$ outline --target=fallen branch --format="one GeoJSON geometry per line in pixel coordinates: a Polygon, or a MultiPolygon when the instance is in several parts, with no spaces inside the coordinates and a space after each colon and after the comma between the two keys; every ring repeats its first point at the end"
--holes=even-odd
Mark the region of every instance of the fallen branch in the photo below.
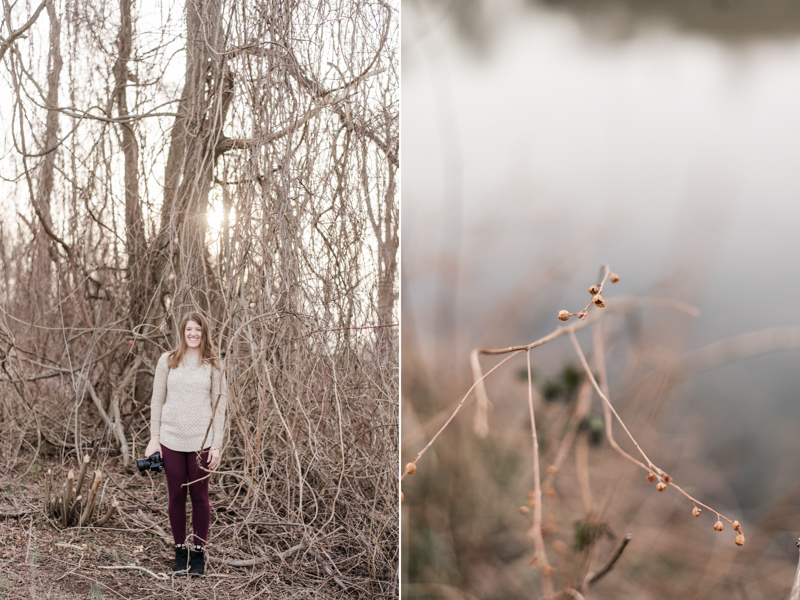
{"type": "Polygon", "coordinates": [[[126,565],[122,566],[99,566],[98,569],[130,569],[139,570],[149,574],[153,577],[160,580],[169,580],[170,576],[164,573],[159,573],[157,574],[145,568],[137,566],[131,565],[126,565]]]}
{"type": "Polygon", "coordinates": [[[344,581],[335,574],[329,565],[327,561],[323,560],[319,555],[312,551],[309,551],[312,555],[322,566],[325,571],[334,581],[340,588],[347,592],[350,587],[344,581]]]}
{"type": "MultiPolygon", "coordinates": [[[[229,566],[238,567],[244,567],[253,566],[267,562],[270,557],[264,557],[240,560],[216,558],[208,555],[207,560],[211,562],[218,562],[229,566]]],[[[284,560],[290,557],[306,547],[306,542],[294,546],[283,552],[277,552],[271,549],[276,557],[282,560],[284,560]]]]}

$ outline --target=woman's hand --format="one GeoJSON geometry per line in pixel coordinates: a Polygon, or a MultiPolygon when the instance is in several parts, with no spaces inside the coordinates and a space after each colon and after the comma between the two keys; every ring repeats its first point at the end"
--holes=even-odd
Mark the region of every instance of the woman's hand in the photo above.
{"type": "Polygon", "coordinates": [[[219,465],[220,459],[220,451],[215,447],[211,447],[209,450],[209,462],[208,466],[209,470],[213,470],[219,465]]]}
{"type": "Polygon", "coordinates": [[[145,457],[150,457],[156,452],[161,452],[160,440],[160,436],[153,436],[150,440],[145,451],[145,457]]]}

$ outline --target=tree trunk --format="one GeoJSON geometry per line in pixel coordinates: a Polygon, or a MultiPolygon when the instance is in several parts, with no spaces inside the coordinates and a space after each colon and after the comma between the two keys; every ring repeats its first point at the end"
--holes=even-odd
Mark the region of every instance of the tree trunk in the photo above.
{"type": "MultiPolygon", "coordinates": [[[[145,277],[147,272],[142,263],[145,247],[145,235],[138,186],[138,160],[139,148],[131,122],[121,121],[119,125],[122,138],[122,150],[124,158],[125,208],[127,263],[127,275],[129,294],[130,323],[134,327],[140,323],[144,317],[147,298],[144,293],[148,287],[145,277]]],[[[131,54],[132,38],[131,0],[120,0],[121,23],[117,40],[118,56],[113,68],[115,83],[114,97],[119,117],[125,119],[129,114],[127,103],[127,83],[129,76],[128,63],[131,54]]]]}
{"type": "MultiPolygon", "coordinates": [[[[54,175],[56,155],[55,149],[58,142],[59,124],[59,112],[50,108],[47,112],[42,149],[49,152],[43,156],[37,179],[36,202],[43,218],[52,231],[51,208],[51,201],[54,184],[54,175]]],[[[52,280],[52,262],[55,258],[55,250],[51,239],[45,230],[44,224],[39,223],[37,230],[37,242],[34,276],[34,305],[46,311],[47,300],[50,296],[50,288],[52,280]]],[[[60,25],[53,0],[46,3],[50,24],[49,41],[47,107],[58,107],[60,77],[63,63],[60,48],[60,25]]]]}
{"type": "MultiPolygon", "coordinates": [[[[371,198],[371,191],[367,174],[368,155],[365,146],[362,158],[362,182],[366,199],[366,207],[377,243],[377,302],[378,322],[381,327],[376,334],[382,352],[395,347],[396,334],[390,326],[394,321],[394,309],[397,298],[397,254],[399,246],[399,212],[395,203],[396,187],[396,167],[388,163],[389,179],[384,195],[383,202],[376,202],[374,208],[371,198]]],[[[389,358],[388,353],[384,358],[389,358]]]]}
{"type": "Polygon", "coordinates": [[[202,0],[186,4],[187,50],[185,82],[173,128],[165,175],[165,188],[160,230],[153,245],[152,292],[158,295],[149,316],[156,323],[163,319],[164,298],[169,294],[173,306],[196,306],[208,312],[213,302],[214,287],[209,280],[210,273],[205,246],[209,190],[211,185],[217,145],[222,137],[222,129],[233,94],[233,76],[226,68],[224,58],[221,54],[223,47],[222,16],[219,0],[202,0]]]}

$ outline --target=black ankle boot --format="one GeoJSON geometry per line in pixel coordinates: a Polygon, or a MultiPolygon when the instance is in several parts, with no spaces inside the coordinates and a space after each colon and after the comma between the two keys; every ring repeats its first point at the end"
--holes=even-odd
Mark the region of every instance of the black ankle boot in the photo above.
{"type": "Polygon", "coordinates": [[[205,555],[203,547],[200,546],[190,552],[190,565],[189,574],[194,575],[203,575],[205,571],[205,555]]]}
{"type": "Polygon", "coordinates": [[[176,545],[175,552],[175,562],[173,568],[173,572],[178,573],[185,573],[189,568],[189,552],[187,546],[183,545],[176,545]]]}

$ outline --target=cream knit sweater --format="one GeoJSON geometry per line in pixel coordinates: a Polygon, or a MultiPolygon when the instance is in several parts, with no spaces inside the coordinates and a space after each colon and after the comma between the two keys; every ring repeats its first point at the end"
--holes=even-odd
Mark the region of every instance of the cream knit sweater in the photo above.
{"type": "Polygon", "coordinates": [[[156,367],[151,404],[151,436],[159,435],[161,444],[174,451],[195,452],[211,447],[222,448],[227,400],[227,391],[222,372],[208,364],[198,364],[199,360],[185,357],[177,368],[169,369],[167,363],[168,353],[163,353],[156,367]],[[213,414],[215,402],[218,406],[213,414]],[[201,447],[205,437],[205,448],[201,447]]]}

